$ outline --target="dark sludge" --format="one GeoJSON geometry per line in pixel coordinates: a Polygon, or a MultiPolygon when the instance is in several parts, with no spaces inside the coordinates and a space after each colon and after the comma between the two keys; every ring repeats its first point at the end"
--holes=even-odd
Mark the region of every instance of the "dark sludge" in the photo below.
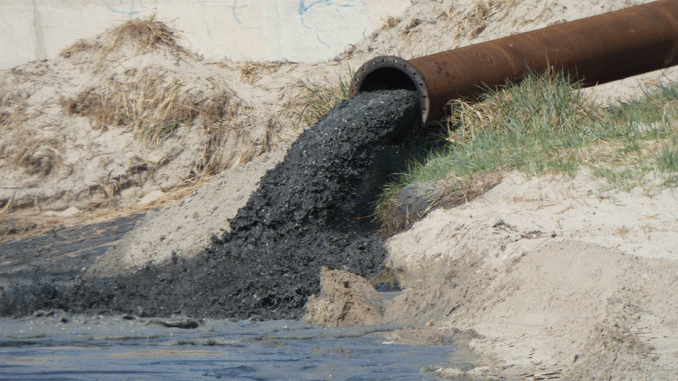
{"type": "Polygon", "coordinates": [[[369,277],[379,271],[385,256],[384,242],[367,227],[368,205],[379,191],[368,172],[375,155],[388,145],[400,139],[418,123],[419,113],[416,92],[395,90],[360,94],[338,105],[312,128],[302,133],[289,150],[284,160],[261,179],[260,186],[230,222],[232,231],[219,237],[213,236],[213,244],[193,259],[174,258],[169,264],[152,265],[132,274],[108,278],[78,279],[69,288],[45,284],[7,291],[0,307],[4,316],[30,313],[37,310],[62,309],[71,312],[100,313],[125,313],[143,316],[168,316],[178,314],[196,317],[275,319],[295,319],[303,315],[303,306],[310,295],[319,292],[320,267],[345,270],[369,277]]]}

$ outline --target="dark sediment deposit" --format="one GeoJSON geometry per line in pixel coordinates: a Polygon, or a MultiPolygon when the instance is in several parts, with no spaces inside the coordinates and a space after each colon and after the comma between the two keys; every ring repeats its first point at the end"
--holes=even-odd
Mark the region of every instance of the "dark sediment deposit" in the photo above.
{"type": "Polygon", "coordinates": [[[283,161],[261,179],[260,187],[231,221],[231,231],[213,239],[213,244],[193,259],[174,258],[169,264],[152,265],[132,274],[108,278],[75,279],[72,285],[65,287],[50,283],[6,289],[4,298],[0,297],[0,311],[7,315],[25,314],[39,309],[58,308],[73,312],[104,313],[111,312],[150,316],[167,316],[178,314],[196,317],[212,317],[274,319],[301,317],[307,297],[319,292],[320,268],[325,266],[331,269],[343,269],[367,277],[379,273],[385,254],[382,240],[374,235],[367,216],[381,184],[371,165],[376,155],[386,146],[399,140],[418,123],[419,117],[416,93],[402,90],[362,93],[350,100],[342,102],[312,128],[304,132],[292,146],[283,161]]]}
{"type": "Polygon", "coordinates": [[[91,266],[98,257],[106,252],[110,247],[123,238],[125,234],[133,229],[136,222],[144,217],[143,212],[103,222],[65,227],[56,228],[46,233],[35,236],[0,243],[0,289],[6,289],[18,285],[27,285],[39,280],[52,282],[54,284],[70,284],[80,273],[83,267],[91,266]]]}

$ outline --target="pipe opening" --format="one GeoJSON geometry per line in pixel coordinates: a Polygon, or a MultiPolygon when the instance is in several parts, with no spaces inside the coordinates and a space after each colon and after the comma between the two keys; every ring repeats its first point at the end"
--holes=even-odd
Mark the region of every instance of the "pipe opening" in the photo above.
{"type": "Polygon", "coordinates": [[[363,80],[358,92],[368,92],[380,90],[389,90],[402,89],[416,91],[418,90],[411,78],[400,69],[386,67],[388,68],[379,68],[369,73],[363,80]]]}
{"type": "Polygon", "coordinates": [[[368,92],[380,90],[392,90],[401,89],[415,91],[419,92],[419,105],[423,122],[427,121],[429,110],[429,103],[427,86],[421,73],[412,65],[407,61],[399,57],[391,56],[379,56],[365,63],[356,73],[352,81],[350,92],[350,97],[362,92],[368,92]]]}

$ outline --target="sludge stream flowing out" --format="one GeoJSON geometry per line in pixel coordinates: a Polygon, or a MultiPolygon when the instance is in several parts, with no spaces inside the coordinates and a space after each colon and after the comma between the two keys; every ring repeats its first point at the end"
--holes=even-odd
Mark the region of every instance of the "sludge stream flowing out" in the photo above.
{"type": "Polygon", "coordinates": [[[113,278],[77,279],[73,285],[62,287],[46,283],[6,290],[0,310],[6,316],[24,314],[43,309],[60,309],[71,312],[98,313],[125,313],[140,316],[162,316],[181,315],[199,317],[278,319],[297,319],[303,314],[303,306],[310,295],[319,292],[319,274],[322,266],[368,276],[378,273],[385,255],[383,241],[366,229],[365,208],[379,191],[370,182],[368,170],[376,154],[384,147],[397,141],[418,123],[419,113],[416,93],[404,90],[363,93],[337,106],[312,128],[304,132],[292,146],[283,161],[261,179],[260,185],[248,202],[230,222],[232,230],[221,237],[213,237],[214,243],[195,259],[187,260],[176,258],[169,265],[149,266],[137,273],[113,278]]]}

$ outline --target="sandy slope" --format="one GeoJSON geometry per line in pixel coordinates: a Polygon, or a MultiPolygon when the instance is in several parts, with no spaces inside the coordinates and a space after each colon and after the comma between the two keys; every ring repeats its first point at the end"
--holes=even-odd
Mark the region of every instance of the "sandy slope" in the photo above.
{"type": "Polygon", "coordinates": [[[482,336],[470,342],[473,349],[489,364],[513,376],[525,374],[557,374],[566,379],[610,376],[614,379],[671,379],[678,371],[678,335],[676,313],[678,258],[678,220],[675,215],[678,197],[672,189],[650,196],[634,193],[600,192],[600,186],[582,174],[573,179],[543,178],[528,179],[518,174],[509,174],[502,183],[479,198],[461,207],[435,211],[408,231],[389,240],[390,256],[386,263],[399,273],[406,291],[386,308],[385,318],[422,324],[432,321],[438,329],[470,329],[482,336]]]}
{"type": "MultiPolygon", "coordinates": [[[[678,330],[676,281],[678,272],[678,202],[672,189],[648,194],[638,191],[627,193],[607,192],[584,173],[574,178],[528,178],[509,172],[500,185],[474,201],[455,209],[435,211],[411,229],[390,239],[388,265],[399,276],[405,291],[391,302],[381,302],[381,320],[411,323],[419,330],[413,335],[429,340],[464,331],[482,366],[468,374],[473,378],[491,374],[526,379],[674,379],[678,371],[678,330]]],[[[378,54],[394,54],[408,58],[626,7],[647,1],[559,0],[450,0],[436,1],[416,0],[402,17],[348,50],[333,62],[310,65],[287,63],[273,67],[257,66],[250,71],[244,64],[231,62],[207,63],[189,55],[178,61],[169,50],[147,52],[127,51],[121,61],[140,70],[151,64],[201,83],[206,77],[214,78],[242,103],[234,126],[252,126],[249,142],[231,142],[220,172],[211,182],[186,198],[150,214],[120,246],[101,258],[95,269],[104,273],[165,260],[173,250],[189,257],[231,218],[256,186],[257,179],[283,156],[285,144],[299,131],[292,129],[284,105],[299,98],[298,80],[334,81],[336,76],[378,54]],[[251,149],[269,126],[278,133],[279,150],[251,149]],[[228,160],[248,151],[250,163],[228,160]]],[[[127,183],[125,190],[113,194],[120,207],[146,203],[186,180],[202,152],[191,148],[200,143],[199,127],[189,127],[153,151],[138,147],[120,129],[92,130],[90,120],[65,114],[59,105],[60,97],[74,96],[102,74],[71,63],[64,57],[52,62],[34,63],[1,73],[4,85],[28,90],[17,93],[32,124],[23,124],[25,131],[71,131],[74,139],[58,141],[25,167],[2,165],[4,183],[0,187],[5,206],[4,221],[30,210],[34,217],[76,206],[76,217],[89,218],[83,211],[92,203],[105,206],[107,195],[102,179],[134,167],[128,163],[137,154],[149,163],[162,163],[148,180],[127,183]],[[185,148],[185,158],[170,162],[159,160],[175,144],[185,148]],[[50,157],[49,152],[68,153],[47,173],[50,157]]],[[[614,83],[591,90],[602,101],[639,94],[643,85],[677,75],[674,69],[614,83]]],[[[336,302],[360,296],[344,290],[336,302]]],[[[405,343],[412,330],[390,339],[405,343]]],[[[441,375],[460,375],[456,369],[440,369],[441,375]]],[[[13,110],[4,102],[3,124],[13,110]]],[[[2,161],[13,156],[5,142],[2,161]]],[[[206,85],[201,91],[216,89],[206,85]]]]}
{"type": "Polygon", "coordinates": [[[75,223],[120,211],[124,213],[160,205],[163,201],[181,198],[186,190],[227,169],[244,164],[294,138],[300,129],[294,126],[294,115],[301,101],[301,83],[334,83],[347,67],[335,62],[330,64],[260,63],[209,62],[181,47],[181,37],[159,20],[136,20],[89,39],[76,42],[56,59],[32,62],[0,72],[0,213],[4,214],[0,226],[0,238],[53,227],[61,223],[75,223]],[[154,129],[171,133],[154,135],[154,129]]]}

